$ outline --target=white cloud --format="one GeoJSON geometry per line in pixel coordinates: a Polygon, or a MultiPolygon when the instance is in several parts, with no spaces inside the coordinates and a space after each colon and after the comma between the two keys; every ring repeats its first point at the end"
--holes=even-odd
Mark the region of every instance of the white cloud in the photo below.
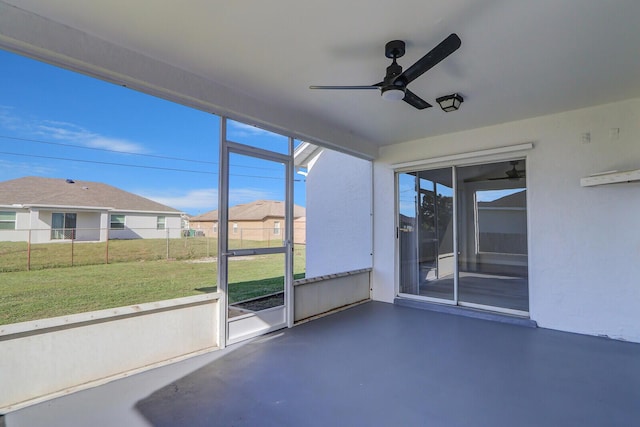
{"type": "Polygon", "coordinates": [[[178,191],[166,191],[158,194],[158,190],[148,191],[134,191],[134,193],[163,204],[185,212],[194,213],[196,212],[201,213],[212,210],[217,209],[218,195],[218,190],[215,188],[209,188],[207,189],[198,189],[188,190],[182,193],[178,191]]]}
{"type": "MultiPolygon", "coordinates": [[[[197,189],[187,190],[183,192],[179,190],[164,190],[162,193],[157,190],[133,190],[132,192],[147,198],[182,211],[194,214],[201,214],[218,208],[218,190],[215,188],[205,188],[203,189],[197,189]]],[[[231,189],[229,196],[230,197],[229,204],[231,206],[252,202],[258,200],[276,200],[281,199],[272,192],[247,188],[231,189]]]]}
{"type": "Polygon", "coordinates": [[[58,140],[63,140],[71,142],[81,142],[96,137],[96,134],[89,131],[77,125],[71,123],[45,120],[45,121],[36,124],[35,130],[38,135],[58,140]]]}
{"type": "Polygon", "coordinates": [[[16,114],[13,107],[0,105],[0,127],[18,134],[17,136],[27,138],[37,138],[46,141],[58,141],[93,148],[105,149],[125,153],[144,153],[148,152],[143,145],[126,139],[107,136],[95,132],[73,123],[61,121],[24,118],[16,114]]]}
{"type": "Polygon", "coordinates": [[[148,152],[142,145],[122,139],[102,137],[97,135],[95,138],[90,139],[86,141],[86,146],[93,148],[98,148],[107,149],[120,152],[127,153],[143,153],[148,152]]]}
{"type": "Polygon", "coordinates": [[[13,130],[11,131],[17,130],[23,127],[22,120],[21,120],[13,114],[13,107],[8,106],[0,105],[0,127],[4,128],[8,130],[13,130]]]}
{"type": "Polygon", "coordinates": [[[146,151],[142,145],[124,139],[107,137],[90,131],[80,126],[70,123],[55,121],[46,121],[37,126],[38,132],[42,137],[71,142],[83,145],[87,147],[104,149],[126,153],[144,153],[146,151]]]}
{"type": "Polygon", "coordinates": [[[228,120],[230,130],[236,134],[234,135],[243,136],[275,136],[272,132],[265,130],[255,126],[231,120],[228,120]]]}
{"type": "Polygon", "coordinates": [[[29,162],[11,162],[0,158],[0,181],[7,179],[15,178],[16,175],[27,176],[50,176],[55,170],[55,169],[29,162]]]}

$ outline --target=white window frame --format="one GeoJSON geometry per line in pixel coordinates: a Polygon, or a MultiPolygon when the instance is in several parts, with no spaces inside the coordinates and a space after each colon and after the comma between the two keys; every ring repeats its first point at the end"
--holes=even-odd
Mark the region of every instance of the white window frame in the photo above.
{"type": "Polygon", "coordinates": [[[16,218],[17,217],[16,212],[8,211],[0,211],[0,225],[4,224],[12,224],[12,228],[5,228],[1,226],[0,226],[0,230],[15,230],[17,221],[16,218]],[[11,216],[14,217],[11,219],[5,219],[3,218],[6,214],[7,218],[11,216]]]}
{"type": "Polygon", "coordinates": [[[280,221],[274,221],[273,235],[275,236],[279,236],[281,233],[281,226],[280,221]]]}
{"type": "Polygon", "coordinates": [[[165,230],[166,228],[166,216],[157,216],[156,225],[156,229],[159,230],[165,230]]]}
{"type": "Polygon", "coordinates": [[[109,225],[109,229],[114,230],[124,230],[126,227],[126,215],[122,214],[111,214],[109,220],[110,220],[109,225]],[[121,223],[121,227],[114,227],[114,223],[113,218],[116,217],[122,217],[122,223],[118,222],[117,224],[120,225],[121,223]]]}

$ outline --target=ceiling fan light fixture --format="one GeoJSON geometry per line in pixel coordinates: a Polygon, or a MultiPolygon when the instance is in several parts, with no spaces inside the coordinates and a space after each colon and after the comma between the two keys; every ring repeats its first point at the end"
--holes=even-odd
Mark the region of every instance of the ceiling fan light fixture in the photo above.
{"type": "Polygon", "coordinates": [[[436,99],[436,102],[439,104],[443,111],[448,112],[454,111],[458,110],[461,104],[464,100],[459,94],[455,93],[455,94],[443,96],[436,99]]]}
{"type": "Polygon", "coordinates": [[[391,87],[383,87],[381,90],[381,94],[383,99],[391,101],[398,101],[403,99],[405,95],[405,91],[401,87],[393,86],[391,87]]]}

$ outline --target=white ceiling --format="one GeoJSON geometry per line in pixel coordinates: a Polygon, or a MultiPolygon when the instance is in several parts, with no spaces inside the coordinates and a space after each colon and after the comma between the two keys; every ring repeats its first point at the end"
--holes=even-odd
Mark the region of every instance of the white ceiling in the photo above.
{"type": "Polygon", "coordinates": [[[190,72],[265,103],[276,105],[285,111],[305,114],[382,146],[460,130],[475,128],[640,96],[640,0],[395,0],[391,2],[356,0],[326,0],[313,2],[296,0],[246,1],[176,0],[5,0],[5,2],[190,72]],[[435,106],[435,97],[458,92],[466,99],[459,111],[446,114],[437,107],[420,111],[403,102],[384,101],[377,91],[313,91],[308,85],[367,85],[381,81],[389,61],[384,55],[384,44],[391,39],[405,40],[408,52],[398,62],[406,69],[453,31],[462,39],[462,48],[409,85],[411,90],[435,106]]]}

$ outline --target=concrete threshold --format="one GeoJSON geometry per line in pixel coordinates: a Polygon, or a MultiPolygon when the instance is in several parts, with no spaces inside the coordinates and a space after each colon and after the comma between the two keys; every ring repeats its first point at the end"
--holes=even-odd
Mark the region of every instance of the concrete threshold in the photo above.
{"type": "Polygon", "coordinates": [[[405,298],[394,298],[394,304],[405,307],[413,308],[437,312],[492,321],[528,327],[537,328],[537,323],[528,318],[501,313],[482,310],[466,307],[435,303],[426,301],[422,301],[405,298]]]}

